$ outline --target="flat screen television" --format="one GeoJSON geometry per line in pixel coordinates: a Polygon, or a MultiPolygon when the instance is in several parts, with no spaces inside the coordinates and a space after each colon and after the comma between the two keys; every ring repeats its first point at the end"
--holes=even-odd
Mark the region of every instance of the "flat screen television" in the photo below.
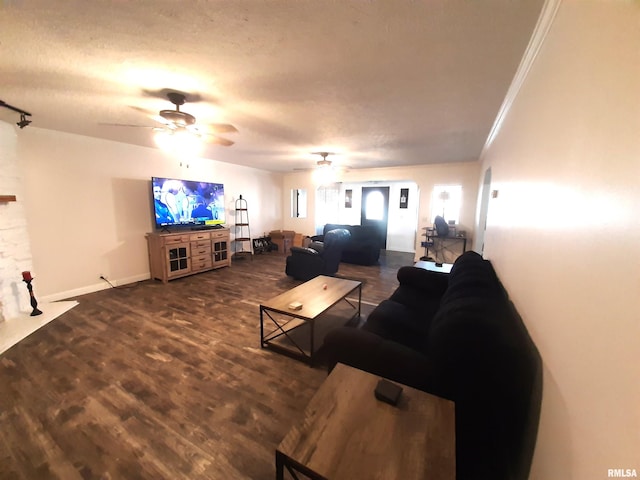
{"type": "Polygon", "coordinates": [[[224,185],[219,183],[196,181],[190,181],[170,178],[152,177],[153,212],[157,229],[168,229],[168,227],[200,227],[205,228],[210,227],[214,228],[225,223],[224,185]]]}

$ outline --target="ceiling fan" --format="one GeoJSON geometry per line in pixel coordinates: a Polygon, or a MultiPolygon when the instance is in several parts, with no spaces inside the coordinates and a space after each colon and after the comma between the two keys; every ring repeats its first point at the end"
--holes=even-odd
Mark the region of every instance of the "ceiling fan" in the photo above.
{"type": "Polygon", "coordinates": [[[316,162],[318,166],[322,167],[327,166],[331,166],[332,162],[333,161],[327,160],[328,156],[333,154],[333,152],[314,152],[311,154],[316,155],[322,156],[322,160],[319,160],[316,162]]]}
{"type": "Polygon", "coordinates": [[[175,91],[169,91],[165,94],[168,99],[175,107],[175,109],[166,109],[160,110],[158,114],[151,117],[163,126],[157,127],[142,125],[118,124],[105,124],[112,126],[136,127],[151,128],[159,132],[163,132],[169,134],[177,133],[186,131],[198,136],[206,141],[224,146],[232,146],[234,142],[226,138],[219,136],[218,133],[234,133],[238,132],[237,128],[230,124],[219,123],[207,124],[204,128],[199,126],[196,122],[196,118],[191,114],[181,110],[180,107],[186,103],[186,94],[175,91]]]}
{"type": "MultiPolygon", "coordinates": [[[[334,155],[334,152],[312,152],[311,155],[318,155],[322,157],[322,159],[316,162],[317,168],[328,168],[332,166],[332,161],[326,158],[330,155],[334,155]]],[[[313,170],[313,168],[294,168],[294,170],[301,171],[306,171],[313,170]]]]}
{"type": "Polygon", "coordinates": [[[170,102],[175,105],[175,110],[160,110],[159,115],[160,121],[171,128],[175,128],[191,126],[195,124],[196,120],[194,116],[188,113],[180,111],[180,106],[185,104],[185,97],[183,94],[175,92],[168,92],[167,96],[170,102]]]}

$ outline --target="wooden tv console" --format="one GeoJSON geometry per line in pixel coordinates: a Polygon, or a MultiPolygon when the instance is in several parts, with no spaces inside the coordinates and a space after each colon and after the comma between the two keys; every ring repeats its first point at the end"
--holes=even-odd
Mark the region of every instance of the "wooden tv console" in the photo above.
{"type": "Polygon", "coordinates": [[[230,242],[230,230],[226,228],[209,230],[189,231],[174,233],[150,233],[146,235],[148,247],[151,278],[160,280],[164,283],[177,278],[231,265],[230,242]]]}

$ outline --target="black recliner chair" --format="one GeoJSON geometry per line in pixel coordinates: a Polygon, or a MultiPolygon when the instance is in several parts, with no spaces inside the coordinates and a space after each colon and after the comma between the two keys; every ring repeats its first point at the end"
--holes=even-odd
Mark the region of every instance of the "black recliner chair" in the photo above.
{"type": "Polygon", "coordinates": [[[286,260],[286,267],[285,271],[287,275],[299,280],[307,281],[319,275],[324,275],[333,276],[338,270],[343,249],[350,237],[350,231],[343,229],[336,229],[325,233],[323,242],[313,242],[306,248],[293,246],[290,248],[291,254],[286,260]]]}

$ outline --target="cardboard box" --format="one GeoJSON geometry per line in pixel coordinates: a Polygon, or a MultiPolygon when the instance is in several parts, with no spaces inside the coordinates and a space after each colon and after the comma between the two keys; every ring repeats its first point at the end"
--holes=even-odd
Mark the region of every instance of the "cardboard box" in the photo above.
{"type": "Polygon", "coordinates": [[[283,230],[272,230],[269,234],[273,243],[277,245],[278,249],[277,253],[284,255],[288,254],[293,243],[295,235],[295,231],[283,230]]]}
{"type": "Polygon", "coordinates": [[[311,242],[310,237],[302,234],[300,233],[296,233],[293,240],[293,246],[302,247],[308,247],[308,246],[311,242]]]}

